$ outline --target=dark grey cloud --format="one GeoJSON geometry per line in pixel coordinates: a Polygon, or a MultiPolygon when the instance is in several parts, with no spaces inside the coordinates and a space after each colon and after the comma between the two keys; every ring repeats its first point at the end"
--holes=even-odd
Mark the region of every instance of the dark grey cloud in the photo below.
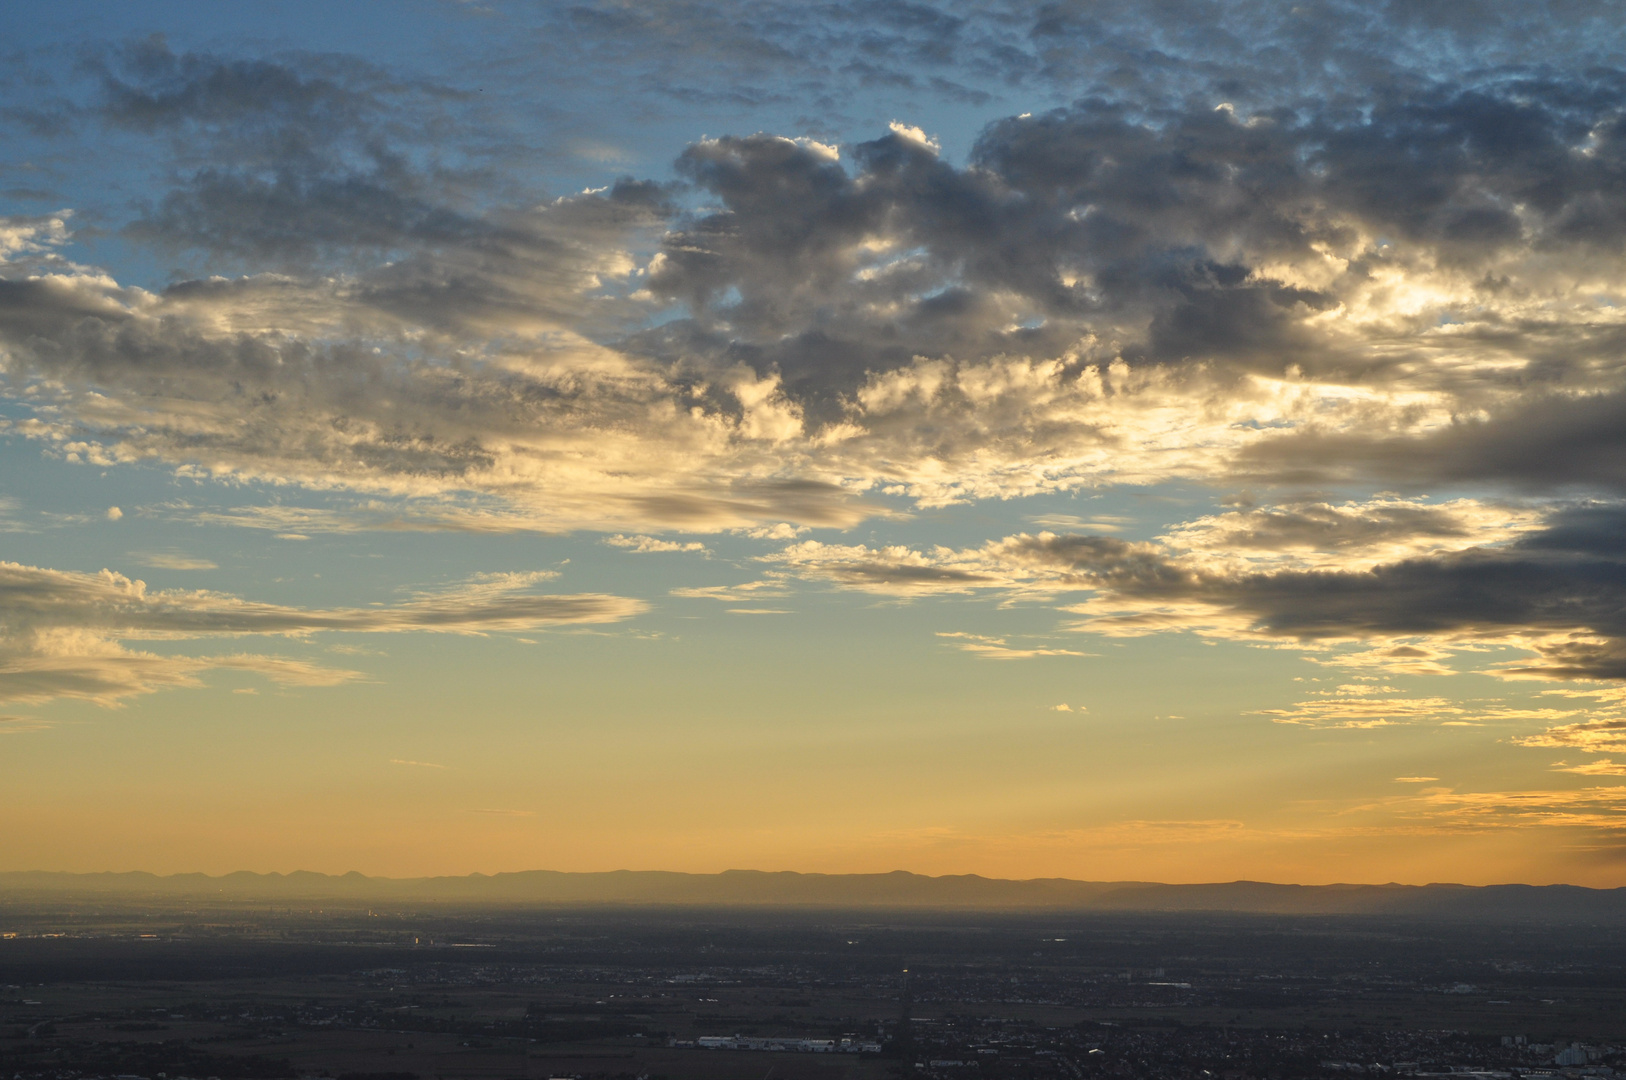
{"type": "Polygon", "coordinates": [[[414,195],[413,185],[384,167],[365,175],[307,175],[285,166],[265,176],[208,168],[196,173],[181,190],[171,192],[124,230],[133,238],[169,249],[204,251],[213,259],[234,256],[276,266],[306,265],[320,253],[355,255],[429,244],[484,239],[488,231],[482,222],[414,195]]]}
{"type": "Polygon", "coordinates": [[[1198,567],[1149,546],[1104,537],[1043,535],[1013,539],[1007,547],[1018,558],[1064,567],[1085,587],[1109,591],[1111,600],[1151,608],[1172,602],[1200,602],[1241,620],[1251,633],[1308,641],[1361,639],[1442,638],[1460,641],[1524,638],[1537,657],[1531,662],[1507,667],[1507,673],[1554,679],[1626,679],[1626,552],[1618,538],[1626,534],[1626,510],[1617,505],[1586,505],[1556,513],[1547,526],[1505,546],[1476,548],[1440,556],[1405,560],[1360,571],[1300,571],[1222,572],[1198,567]]]}
{"type": "Polygon", "coordinates": [[[1307,431],[1260,442],[1240,454],[1241,469],[1257,469],[1281,481],[1314,483],[1366,481],[1418,488],[1441,483],[1500,484],[1531,494],[1557,494],[1567,490],[1626,492],[1626,392],[1583,393],[1585,367],[1612,346],[1617,356],[1623,333],[1607,326],[1556,371],[1554,380],[1568,393],[1535,392],[1497,407],[1488,416],[1460,418],[1445,428],[1413,436],[1307,431]]]}
{"type": "MultiPolygon", "coordinates": [[[[381,93],[400,88],[378,69],[356,59],[307,61],[308,66],[326,66],[328,72],[299,71],[285,62],[173,52],[161,34],[88,58],[87,64],[99,77],[103,98],[100,115],[108,123],[150,133],[206,131],[232,149],[233,158],[269,164],[289,155],[302,158],[323,158],[341,141],[365,142],[377,123],[381,93]]],[[[217,154],[226,150],[218,141],[214,146],[217,154]]]]}
{"type": "MultiPolygon", "coordinates": [[[[701,358],[781,372],[792,392],[825,409],[867,377],[927,355],[973,362],[1001,354],[1059,356],[1086,340],[1132,362],[1209,364],[1221,371],[1279,374],[1290,364],[1314,377],[1375,382],[1402,368],[1416,381],[1419,354],[1405,342],[1330,338],[1323,320],[1389,273],[1453,274],[1473,281],[1477,346],[1522,361],[1519,380],[1554,385],[1617,354],[1620,334],[1608,317],[1542,323],[1531,311],[1502,316],[1500,309],[1555,285],[1539,276],[1617,257],[1626,238],[1626,78],[1603,72],[1575,78],[1524,78],[1476,87],[1378,88],[1358,107],[1310,105],[1244,116],[1209,99],[1177,110],[1148,113],[1101,99],[989,125],[962,169],[905,132],[858,144],[838,163],[820,147],[768,136],[725,137],[692,146],[677,163],[680,173],[721,205],[671,233],[649,287],[694,313],[631,342],[654,356],[701,358]],[[1298,271],[1325,265],[1330,252],[1343,255],[1338,271],[1313,286],[1298,271]]],[[[1481,369],[1465,380],[1442,365],[1422,383],[1471,392],[1498,383],[1481,369]]]]}
{"type": "Polygon", "coordinates": [[[206,264],[309,271],[325,264],[347,266],[428,244],[478,239],[489,230],[478,211],[493,185],[493,137],[481,118],[478,94],[425,78],[394,73],[355,57],[307,54],[249,57],[173,51],[161,35],[89,55],[84,64],[98,90],[80,109],[111,132],[138,136],[167,148],[168,193],[142,203],[126,234],[176,256],[188,255],[206,264]]]}
{"type": "Polygon", "coordinates": [[[1619,560],[1626,559],[1626,511],[1614,504],[1586,503],[1563,508],[1550,515],[1543,530],[1522,537],[1517,544],[1518,548],[1531,551],[1564,553],[1569,555],[1619,560]]]}

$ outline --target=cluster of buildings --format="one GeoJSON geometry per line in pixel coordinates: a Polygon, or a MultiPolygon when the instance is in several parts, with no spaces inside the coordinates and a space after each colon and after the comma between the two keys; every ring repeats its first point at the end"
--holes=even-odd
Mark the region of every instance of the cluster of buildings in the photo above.
{"type": "Polygon", "coordinates": [[[846,1037],[834,1039],[757,1037],[736,1036],[701,1036],[692,1040],[672,1038],[668,1042],[668,1046],[718,1050],[784,1051],[814,1053],[881,1053],[882,1043],[846,1037]]]}

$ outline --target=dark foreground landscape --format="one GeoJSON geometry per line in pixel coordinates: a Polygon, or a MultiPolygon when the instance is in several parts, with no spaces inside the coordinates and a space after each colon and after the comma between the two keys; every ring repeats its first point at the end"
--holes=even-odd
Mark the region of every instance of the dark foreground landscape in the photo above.
{"type": "Polygon", "coordinates": [[[1228,1080],[1365,1075],[1610,1076],[1626,1067],[1626,922],[1613,912],[1613,893],[1558,897],[1552,910],[1306,912],[1090,909],[988,910],[881,907],[497,904],[215,895],[13,888],[0,894],[0,1078],[143,1077],[147,1080],[327,1077],[349,1080],[586,1077],[771,1080],[856,1077],[1115,1077],[1228,1080]]]}

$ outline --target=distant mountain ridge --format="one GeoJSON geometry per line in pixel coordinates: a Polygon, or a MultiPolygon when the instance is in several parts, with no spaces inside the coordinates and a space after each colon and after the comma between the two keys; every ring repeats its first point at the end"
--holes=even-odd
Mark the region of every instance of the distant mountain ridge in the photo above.
{"type": "Polygon", "coordinates": [[[1200,884],[1082,881],[1060,878],[1013,880],[964,875],[934,877],[904,872],[838,875],[734,870],[712,875],[647,870],[581,873],[539,870],[498,874],[397,879],[348,874],[238,872],[219,876],[199,874],[0,872],[0,898],[58,897],[251,901],[327,900],[363,903],[391,901],[515,905],[632,905],[1136,912],[1176,911],[1296,914],[1376,914],[1626,921],[1626,888],[1598,889],[1565,885],[1296,885],[1246,881],[1200,884]]]}

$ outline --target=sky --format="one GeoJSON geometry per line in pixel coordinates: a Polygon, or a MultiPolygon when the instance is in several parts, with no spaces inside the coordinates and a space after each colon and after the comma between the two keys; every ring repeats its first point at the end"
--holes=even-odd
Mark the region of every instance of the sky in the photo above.
{"type": "Polygon", "coordinates": [[[1577,0],[885,2],[62,2],[0,10],[0,871],[317,871],[409,876],[534,869],[969,873],[1097,880],[1626,884],[1626,27],[1615,4],[1577,0]]]}

